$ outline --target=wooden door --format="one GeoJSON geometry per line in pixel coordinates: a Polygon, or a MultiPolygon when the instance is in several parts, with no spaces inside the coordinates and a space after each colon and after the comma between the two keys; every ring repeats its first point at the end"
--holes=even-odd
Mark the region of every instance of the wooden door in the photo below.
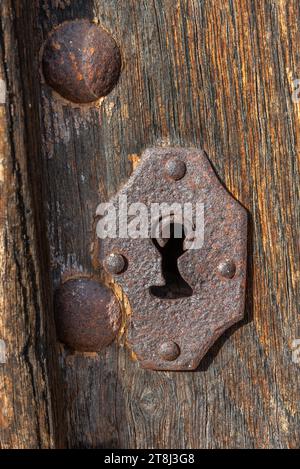
{"type": "Polygon", "coordinates": [[[293,448],[299,447],[299,359],[296,348],[299,340],[299,197],[300,107],[295,90],[300,73],[300,6],[297,0],[41,0],[1,0],[0,81],[0,163],[1,223],[0,246],[1,291],[0,338],[5,357],[0,365],[0,446],[6,448],[293,448]],[[248,269],[245,319],[225,333],[209,351],[196,372],[163,372],[144,370],[133,360],[127,347],[116,342],[99,353],[73,353],[57,341],[53,317],[53,293],[65,276],[77,274],[99,278],[101,274],[91,255],[95,234],[95,211],[99,202],[108,200],[130,176],[144,149],[153,145],[164,146],[201,147],[206,151],[220,179],[249,213],[248,269]],[[122,71],[117,85],[106,97],[88,105],[77,105],[60,98],[45,81],[41,72],[41,50],[50,32],[61,23],[81,18],[88,19],[102,26],[117,42],[122,56],[122,71]]]}

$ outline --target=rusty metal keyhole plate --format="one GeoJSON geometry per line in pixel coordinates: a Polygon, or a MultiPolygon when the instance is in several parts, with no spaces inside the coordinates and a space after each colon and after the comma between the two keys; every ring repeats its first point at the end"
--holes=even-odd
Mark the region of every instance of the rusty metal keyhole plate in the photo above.
{"type": "MultiPolygon", "coordinates": [[[[206,352],[224,331],[243,317],[246,273],[247,219],[247,212],[229,193],[219,181],[203,151],[196,149],[168,148],[152,148],[145,151],[137,168],[127,183],[110,201],[118,211],[120,195],[127,197],[128,208],[132,203],[143,203],[150,209],[152,203],[204,204],[204,215],[203,246],[197,249],[187,249],[178,259],[178,268],[181,276],[193,289],[192,295],[174,299],[160,298],[151,294],[150,287],[164,285],[164,278],[162,270],[162,257],[150,238],[133,239],[129,238],[99,239],[100,247],[100,259],[107,271],[114,275],[114,279],[121,287],[129,300],[131,311],[127,327],[128,343],[142,367],[159,370],[194,370],[206,352]]],[[[157,239],[162,246],[166,242],[162,239],[157,239]]]]}

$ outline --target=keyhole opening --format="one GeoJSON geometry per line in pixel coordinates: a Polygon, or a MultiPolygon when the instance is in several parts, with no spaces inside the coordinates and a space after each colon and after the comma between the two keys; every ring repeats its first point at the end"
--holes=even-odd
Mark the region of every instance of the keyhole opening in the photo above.
{"type": "Polygon", "coordinates": [[[184,239],[185,239],[183,226],[178,224],[170,223],[170,237],[163,247],[159,245],[156,239],[152,239],[152,241],[160,253],[162,258],[161,264],[163,276],[166,284],[162,286],[150,286],[150,293],[154,296],[161,299],[178,299],[192,296],[193,291],[190,285],[184,280],[179,271],[178,266],[178,259],[185,251],[183,247],[184,239]],[[181,229],[182,234],[181,238],[174,238],[175,227],[176,225],[176,230],[181,229]]]}

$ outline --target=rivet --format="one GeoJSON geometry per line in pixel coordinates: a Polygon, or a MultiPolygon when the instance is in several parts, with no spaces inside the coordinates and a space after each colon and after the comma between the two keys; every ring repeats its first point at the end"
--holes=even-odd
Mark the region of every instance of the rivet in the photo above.
{"type": "Polygon", "coordinates": [[[231,279],[233,278],[236,272],[236,266],[234,262],[230,260],[228,260],[221,262],[218,266],[218,270],[219,272],[224,278],[231,279]]]}
{"type": "Polygon", "coordinates": [[[104,267],[107,272],[111,274],[119,274],[123,272],[125,270],[126,266],[126,261],[124,257],[120,254],[115,253],[111,253],[105,258],[104,263],[104,267]]]}
{"type": "Polygon", "coordinates": [[[119,330],[121,322],[121,316],[119,304],[111,290],[102,284],[94,280],[86,278],[71,279],[62,284],[55,294],[55,320],[58,339],[72,349],[77,351],[88,352],[96,352],[101,350],[112,342],[115,338],[119,330]]]}
{"type": "Polygon", "coordinates": [[[43,74],[48,84],[63,97],[75,103],[89,103],[107,95],[115,86],[119,78],[121,67],[121,58],[119,49],[113,38],[102,28],[86,20],[64,22],[51,32],[45,45],[42,60],[43,74]]]}
{"type": "Polygon", "coordinates": [[[165,172],[166,176],[174,180],[179,180],[183,178],[186,172],[186,165],[182,160],[174,158],[175,159],[169,159],[165,165],[165,172]]]}
{"type": "Polygon", "coordinates": [[[169,342],[162,343],[159,348],[158,352],[160,357],[164,360],[169,361],[173,361],[177,359],[180,354],[180,349],[178,345],[174,342],[172,341],[167,341],[169,342]]]}

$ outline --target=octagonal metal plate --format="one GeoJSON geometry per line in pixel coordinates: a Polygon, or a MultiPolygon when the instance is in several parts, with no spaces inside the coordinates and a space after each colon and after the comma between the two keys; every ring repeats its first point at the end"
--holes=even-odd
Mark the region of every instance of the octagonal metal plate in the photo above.
{"type": "Polygon", "coordinates": [[[164,285],[161,255],[150,238],[140,239],[120,238],[99,240],[101,263],[111,253],[121,253],[127,261],[127,268],[123,273],[114,276],[114,280],[120,285],[129,300],[131,311],[127,326],[127,341],[142,367],[158,370],[192,370],[197,368],[203,356],[224,331],[243,318],[246,274],[247,226],[247,212],[230,194],[219,181],[203,151],[196,149],[170,148],[152,148],[145,151],[137,168],[126,184],[110,201],[117,210],[119,206],[119,195],[127,196],[128,208],[132,203],[141,202],[150,209],[151,203],[204,203],[204,240],[202,248],[186,250],[178,260],[178,268],[181,275],[193,289],[192,296],[174,299],[159,298],[152,295],[149,288],[154,285],[164,285]],[[186,174],[179,180],[173,180],[165,175],[164,168],[168,160],[176,158],[186,163],[186,174]],[[161,356],[161,347],[167,343],[176,343],[181,353],[172,361],[161,356]],[[221,275],[220,266],[229,261],[235,265],[235,272],[231,279],[221,275]]]}

